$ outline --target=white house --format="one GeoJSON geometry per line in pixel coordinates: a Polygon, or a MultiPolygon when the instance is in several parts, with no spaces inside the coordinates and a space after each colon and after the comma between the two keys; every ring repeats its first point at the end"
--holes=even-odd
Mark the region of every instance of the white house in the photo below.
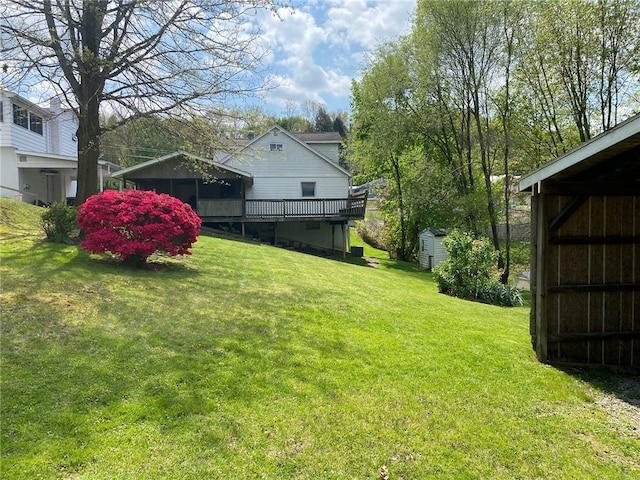
{"type": "Polygon", "coordinates": [[[445,229],[441,228],[429,228],[420,232],[419,237],[419,260],[420,266],[426,269],[431,270],[443,261],[447,259],[448,255],[445,247],[442,241],[445,237],[447,233],[445,229]]]}
{"type": "MultiPolygon", "coordinates": [[[[41,107],[14,93],[0,89],[0,195],[6,197],[19,198],[28,203],[49,203],[75,196],[77,169],[77,144],[76,133],[79,124],[72,110],[62,109],[59,99],[52,99],[48,108],[41,107]]],[[[118,167],[102,161],[99,170],[100,179],[105,180],[109,178],[110,172],[118,167]]]]}
{"type": "Polygon", "coordinates": [[[336,134],[293,134],[276,125],[234,152],[222,155],[215,161],[184,152],[178,152],[119,171],[113,175],[140,188],[171,194],[192,205],[204,223],[222,225],[236,229],[243,234],[280,244],[298,248],[306,246],[345,252],[349,249],[349,220],[364,218],[366,195],[353,196],[349,194],[351,175],[338,164],[340,137],[336,134]]]}

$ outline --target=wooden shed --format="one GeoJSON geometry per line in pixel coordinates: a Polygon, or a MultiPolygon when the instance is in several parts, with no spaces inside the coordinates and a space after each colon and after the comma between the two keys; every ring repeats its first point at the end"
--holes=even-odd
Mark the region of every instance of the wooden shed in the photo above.
{"type": "Polygon", "coordinates": [[[447,233],[445,229],[441,228],[428,228],[419,233],[419,262],[421,267],[430,270],[448,258],[448,254],[442,242],[447,233]]]}
{"type": "Polygon", "coordinates": [[[520,179],[519,190],[531,193],[531,317],[530,324],[532,343],[540,361],[555,364],[612,366],[640,373],[640,115],[637,115],[520,179]]]}

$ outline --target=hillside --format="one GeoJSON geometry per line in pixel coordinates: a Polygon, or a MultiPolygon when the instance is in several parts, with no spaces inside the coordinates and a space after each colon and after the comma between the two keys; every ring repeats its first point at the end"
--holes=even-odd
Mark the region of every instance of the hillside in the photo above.
{"type": "Polygon", "coordinates": [[[614,416],[605,401],[621,404],[604,377],[557,369],[537,363],[530,346],[527,308],[508,309],[471,303],[438,294],[430,275],[388,260],[373,268],[325,259],[253,243],[201,236],[189,258],[153,258],[149,269],[134,271],[106,257],[89,255],[75,246],[44,243],[38,225],[39,209],[3,199],[0,203],[0,273],[2,281],[1,390],[1,478],[126,479],[278,478],[315,479],[383,478],[396,479],[451,478],[637,478],[640,474],[640,425],[627,403],[614,416]]]}

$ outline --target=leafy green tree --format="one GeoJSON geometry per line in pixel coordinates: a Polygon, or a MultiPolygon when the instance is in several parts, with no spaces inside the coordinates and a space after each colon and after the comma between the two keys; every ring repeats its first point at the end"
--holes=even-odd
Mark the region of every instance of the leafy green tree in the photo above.
{"type": "Polygon", "coordinates": [[[113,124],[118,124],[118,118],[110,117],[103,120],[104,132],[101,136],[101,159],[126,167],[140,163],[166,154],[177,150],[184,149],[184,141],[180,133],[180,125],[177,120],[155,116],[134,119],[124,124],[111,128],[113,124]]]}
{"type": "Polygon", "coordinates": [[[516,0],[481,2],[469,0],[418,0],[411,33],[375,51],[360,80],[352,85],[354,120],[351,144],[356,172],[365,177],[383,175],[390,180],[387,203],[390,237],[405,253],[415,233],[413,225],[432,226],[434,221],[444,217],[446,226],[460,226],[478,236],[488,227],[495,251],[505,251],[502,281],[506,282],[510,268],[510,233],[512,197],[518,177],[612,125],[634,111],[633,102],[639,95],[637,38],[640,25],[638,0],[554,0],[544,3],[516,0]],[[503,250],[497,224],[504,223],[508,234],[503,250]],[[446,208],[433,207],[439,198],[446,208]]]}
{"type": "Polygon", "coordinates": [[[313,128],[314,132],[333,132],[333,122],[329,114],[325,110],[324,106],[320,106],[317,111],[315,116],[313,128]]]}
{"type": "Polygon", "coordinates": [[[394,45],[386,44],[377,50],[361,80],[352,82],[354,132],[350,147],[352,152],[351,158],[358,168],[367,171],[371,180],[380,177],[388,178],[390,193],[384,205],[390,225],[395,224],[391,237],[394,250],[390,253],[399,259],[408,260],[411,256],[411,248],[407,223],[407,205],[405,199],[405,180],[413,165],[413,157],[410,153],[413,147],[414,118],[409,103],[410,78],[407,70],[405,53],[402,48],[394,45]]]}
{"type": "Polygon", "coordinates": [[[333,121],[332,127],[332,131],[338,132],[340,134],[341,138],[345,138],[347,134],[347,128],[343,120],[341,115],[336,115],[333,121]]]}
{"type": "Polygon", "coordinates": [[[290,132],[302,133],[306,132],[310,132],[312,129],[311,125],[307,119],[299,115],[295,115],[288,117],[282,117],[277,120],[277,124],[285,129],[290,132]]]}

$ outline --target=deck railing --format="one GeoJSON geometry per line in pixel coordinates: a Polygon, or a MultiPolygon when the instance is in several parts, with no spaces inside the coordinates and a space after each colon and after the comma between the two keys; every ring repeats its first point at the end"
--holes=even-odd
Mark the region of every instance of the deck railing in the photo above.
{"type": "Polygon", "coordinates": [[[359,196],[339,199],[280,199],[276,200],[258,199],[252,199],[244,200],[244,207],[242,199],[232,200],[200,199],[198,203],[198,214],[202,217],[233,218],[262,219],[295,218],[305,219],[316,218],[364,218],[366,206],[366,197],[359,196]]]}

